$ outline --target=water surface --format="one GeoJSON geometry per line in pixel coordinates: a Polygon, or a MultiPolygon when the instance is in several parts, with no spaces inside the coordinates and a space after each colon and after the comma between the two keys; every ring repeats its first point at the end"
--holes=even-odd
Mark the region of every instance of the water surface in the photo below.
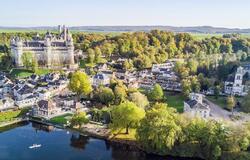
{"type": "Polygon", "coordinates": [[[80,135],[79,133],[58,129],[52,128],[47,126],[41,125],[34,123],[25,123],[25,124],[13,126],[8,127],[0,131],[0,160],[112,160],[169,160],[189,160],[186,158],[182,158],[160,157],[154,155],[150,155],[132,148],[126,145],[111,144],[104,140],[93,138],[88,136],[80,135]],[[39,144],[43,145],[39,148],[33,149],[28,148],[33,144],[39,144]]]}

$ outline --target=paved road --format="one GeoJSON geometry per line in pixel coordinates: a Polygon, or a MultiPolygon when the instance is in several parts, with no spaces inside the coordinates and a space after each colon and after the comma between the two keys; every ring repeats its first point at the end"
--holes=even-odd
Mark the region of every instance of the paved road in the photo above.
{"type": "Polygon", "coordinates": [[[228,111],[223,109],[219,106],[208,100],[209,99],[204,98],[204,101],[210,106],[211,112],[210,110],[211,117],[213,117],[215,119],[230,120],[230,118],[231,112],[228,111]]]}

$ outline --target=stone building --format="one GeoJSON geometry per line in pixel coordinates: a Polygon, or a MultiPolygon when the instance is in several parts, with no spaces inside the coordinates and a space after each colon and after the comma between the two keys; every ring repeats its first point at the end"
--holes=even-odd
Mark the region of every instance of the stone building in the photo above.
{"type": "Polygon", "coordinates": [[[34,54],[34,56],[38,62],[38,66],[52,68],[57,67],[71,67],[69,68],[75,67],[74,58],[74,48],[72,35],[70,34],[68,29],[64,26],[63,27],[59,26],[58,29],[58,34],[53,34],[48,31],[42,39],[37,33],[37,36],[33,37],[32,40],[24,40],[19,37],[16,37],[12,38],[11,43],[11,54],[13,61],[17,68],[18,67],[23,67],[22,56],[25,52],[30,52],[34,54]]]}
{"type": "Polygon", "coordinates": [[[210,115],[210,106],[207,104],[203,102],[203,96],[202,94],[194,93],[190,93],[189,98],[189,100],[188,101],[184,101],[184,111],[185,113],[189,113],[192,117],[198,116],[202,118],[208,118],[210,115]]]}
{"type": "Polygon", "coordinates": [[[250,65],[244,65],[246,66],[242,66],[238,67],[236,72],[234,76],[229,76],[227,80],[225,82],[224,92],[227,94],[231,95],[246,96],[249,90],[249,84],[248,86],[246,82],[249,81],[250,65]]]}

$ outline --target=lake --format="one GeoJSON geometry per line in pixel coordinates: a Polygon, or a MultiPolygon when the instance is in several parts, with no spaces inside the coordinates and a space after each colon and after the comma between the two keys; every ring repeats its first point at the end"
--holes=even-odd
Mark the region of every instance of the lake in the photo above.
{"type": "Polygon", "coordinates": [[[65,160],[112,160],[169,160],[189,160],[186,158],[160,157],[142,152],[125,145],[111,143],[101,139],[98,139],[83,135],[76,132],[58,129],[51,127],[46,126],[35,123],[28,122],[20,124],[6,127],[0,131],[0,160],[65,160]],[[28,147],[34,144],[39,144],[43,145],[39,148],[31,149],[28,147]]]}

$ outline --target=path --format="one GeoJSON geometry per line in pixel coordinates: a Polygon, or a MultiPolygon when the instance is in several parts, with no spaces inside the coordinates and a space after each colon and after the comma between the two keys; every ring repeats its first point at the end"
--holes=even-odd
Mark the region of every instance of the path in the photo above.
{"type": "Polygon", "coordinates": [[[204,98],[204,100],[210,107],[210,111],[211,117],[213,117],[215,119],[220,120],[218,119],[227,120],[231,120],[230,118],[231,112],[228,111],[223,109],[219,106],[210,101],[206,98],[204,98]]]}

